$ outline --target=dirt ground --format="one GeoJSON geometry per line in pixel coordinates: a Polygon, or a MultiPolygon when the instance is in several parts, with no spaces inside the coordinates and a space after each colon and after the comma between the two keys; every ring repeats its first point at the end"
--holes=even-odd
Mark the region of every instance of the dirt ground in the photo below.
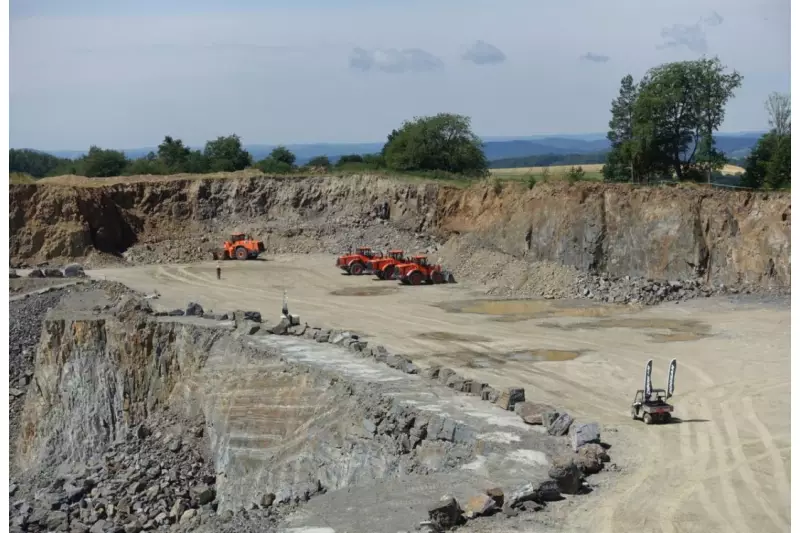
{"type": "Polygon", "coordinates": [[[371,341],[411,356],[417,364],[442,364],[497,386],[524,385],[527,398],[565,408],[579,419],[600,421],[617,471],[598,476],[596,491],[563,507],[563,531],[623,532],[787,532],[790,524],[790,306],[712,298],[645,309],[554,300],[506,302],[476,302],[483,294],[480,288],[462,284],[410,287],[371,278],[341,275],[330,255],[271,256],[267,260],[222,263],[222,280],[215,279],[215,263],[116,268],[87,271],[91,277],[119,281],[145,293],[159,292],[155,307],[175,308],[194,300],[211,310],[259,309],[267,322],[278,318],[285,289],[290,309],[310,324],[359,332],[371,341]],[[636,389],[642,387],[646,360],[653,359],[653,387],[664,387],[670,359],[678,358],[674,424],[651,427],[630,419],[629,406],[636,389]]]}

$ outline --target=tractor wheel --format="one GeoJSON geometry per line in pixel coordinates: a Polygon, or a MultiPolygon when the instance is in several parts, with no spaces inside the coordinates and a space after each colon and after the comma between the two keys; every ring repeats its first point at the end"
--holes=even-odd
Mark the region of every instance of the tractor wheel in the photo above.
{"type": "Polygon", "coordinates": [[[410,274],[408,278],[410,284],[416,286],[421,285],[424,280],[423,274],[420,271],[416,270],[410,274]]]}
{"type": "Polygon", "coordinates": [[[383,279],[390,280],[395,279],[395,269],[394,265],[388,265],[383,271],[383,279]]]}
{"type": "Polygon", "coordinates": [[[349,270],[350,274],[355,275],[359,275],[363,274],[364,270],[364,265],[357,261],[355,262],[354,262],[349,266],[349,270]]]}
{"type": "Polygon", "coordinates": [[[376,271],[375,274],[379,280],[384,280],[386,279],[383,271],[376,271]]]}
{"type": "Polygon", "coordinates": [[[643,417],[643,420],[646,425],[648,425],[652,424],[653,420],[651,415],[649,413],[645,413],[643,417]]]}
{"type": "Polygon", "coordinates": [[[237,260],[245,260],[248,258],[248,254],[247,250],[243,247],[240,246],[235,249],[235,256],[237,260]]]}
{"type": "Polygon", "coordinates": [[[431,274],[432,283],[437,284],[445,283],[445,278],[444,276],[441,272],[435,271],[431,274]]]}
{"type": "Polygon", "coordinates": [[[450,283],[454,283],[456,282],[453,274],[452,273],[448,273],[447,278],[447,282],[450,283]]]}
{"type": "Polygon", "coordinates": [[[672,417],[670,413],[666,413],[663,415],[663,419],[662,422],[666,424],[667,424],[671,423],[672,417]]]}
{"type": "Polygon", "coordinates": [[[635,408],[631,408],[631,413],[632,419],[636,420],[637,418],[637,411],[635,408]]]}

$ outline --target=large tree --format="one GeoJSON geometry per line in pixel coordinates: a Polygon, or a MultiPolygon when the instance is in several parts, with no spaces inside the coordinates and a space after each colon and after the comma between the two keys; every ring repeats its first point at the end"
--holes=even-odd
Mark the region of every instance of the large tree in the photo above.
{"type": "Polygon", "coordinates": [[[228,136],[222,136],[212,141],[207,142],[203,154],[208,162],[209,167],[212,172],[243,170],[252,164],[252,160],[251,156],[243,147],[240,139],[236,134],[228,136]]]}
{"type": "Polygon", "coordinates": [[[182,140],[178,139],[174,139],[170,136],[165,136],[164,140],[158,147],[158,157],[165,166],[172,172],[187,172],[187,162],[191,154],[190,148],[184,146],[182,140]]]}
{"type": "Polygon", "coordinates": [[[482,176],[487,174],[488,162],[483,152],[481,140],[472,132],[469,118],[461,115],[444,113],[433,116],[419,118],[405,122],[401,128],[391,133],[383,150],[386,164],[388,168],[401,171],[443,171],[474,176],[482,176]]]}
{"type": "Polygon", "coordinates": [[[613,101],[609,137],[613,147],[608,160],[609,169],[604,172],[607,178],[619,176],[618,167],[628,168],[632,176],[653,177],[674,177],[680,180],[710,179],[711,173],[725,164],[725,156],[715,149],[714,134],[724,120],[726,104],[742,81],[742,76],[735,71],[728,73],[718,58],[668,63],[649,70],[634,92],[632,79],[624,78],[619,97],[613,101]]]}
{"type": "Polygon", "coordinates": [[[128,162],[123,152],[119,151],[102,149],[96,146],[91,146],[87,155],[82,158],[82,163],[83,173],[88,177],[109,177],[121,175],[127,166],[128,162]]]}
{"type": "Polygon", "coordinates": [[[778,189],[791,185],[791,148],[790,125],[790,96],[772,93],[765,104],[768,114],[768,120],[772,129],[766,134],[762,136],[747,158],[745,164],[745,174],[742,179],[742,184],[749,187],[778,189]]]}

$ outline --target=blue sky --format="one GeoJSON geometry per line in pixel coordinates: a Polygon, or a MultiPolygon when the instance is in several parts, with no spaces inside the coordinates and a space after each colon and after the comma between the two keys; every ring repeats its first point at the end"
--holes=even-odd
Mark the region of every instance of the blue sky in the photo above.
{"type": "Polygon", "coordinates": [[[638,78],[649,68],[665,62],[715,55],[745,76],[743,85],[729,105],[723,132],[766,129],[764,101],[770,92],[790,90],[790,0],[675,0],[667,3],[638,0],[408,0],[284,1],[206,0],[12,0],[10,10],[10,145],[43,149],[86,149],[90,144],[118,148],[154,146],[168,133],[196,146],[215,136],[237,133],[248,143],[349,142],[378,141],[405,119],[445,111],[470,115],[476,132],[484,136],[518,136],[605,131],[609,117],[609,105],[625,73],[638,78]]]}

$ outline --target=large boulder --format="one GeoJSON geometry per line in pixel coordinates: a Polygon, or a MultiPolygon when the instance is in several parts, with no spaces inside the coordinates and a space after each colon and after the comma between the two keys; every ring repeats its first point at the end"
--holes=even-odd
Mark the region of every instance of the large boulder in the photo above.
{"type": "Polygon", "coordinates": [[[64,277],[64,275],[60,269],[56,268],[45,268],[43,271],[44,277],[51,278],[60,278],[64,277]]]}
{"type": "Polygon", "coordinates": [[[610,459],[605,449],[600,444],[594,443],[589,443],[579,448],[574,460],[579,469],[587,475],[596,473],[603,469],[603,463],[608,462],[610,459]]]}
{"type": "Polygon", "coordinates": [[[600,429],[597,423],[578,424],[574,423],[570,430],[573,450],[577,451],[583,446],[590,443],[600,443],[600,429]]]}
{"type": "Polygon", "coordinates": [[[487,494],[479,494],[470,498],[466,503],[464,507],[464,514],[466,518],[471,519],[480,516],[484,516],[489,514],[494,511],[497,507],[495,500],[487,494]]]}
{"type": "Polygon", "coordinates": [[[428,511],[429,520],[436,530],[443,531],[460,524],[462,520],[462,510],[454,497],[449,495],[445,495],[438,501],[429,506],[428,511]]]}
{"type": "Polygon", "coordinates": [[[85,277],[85,272],[83,266],[77,263],[71,263],[64,267],[63,273],[65,277],[85,277]]]}
{"type": "Polygon", "coordinates": [[[45,277],[44,273],[41,269],[35,268],[29,272],[28,277],[31,278],[43,278],[45,277]]]}
{"type": "Polygon", "coordinates": [[[187,306],[184,313],[185,316],[193,316],[204,317],[204,311],[203,307],[199,304],[195,302],[190,302],[187,306]]]}
{"type": "Polygon", "coordinates": [[[580,491],[582,484],[582,475],[572,456],[560,456],[555,458],[552,463],[548,473],[549,477],[557,482],[560,492],[566,494],[576,494],[580,491]]]}
{"type": "Polygon", "coordinates": [[[496,402],[495,403],[501,408],[507,410],[513,410],[516,404],[525,401],[525,393],[524,388],[512,387],[502,390],[496,402]]]}
{"type": "Polygon", "coordinates": [[[553,407],[546,404],[539,404],[525,401],[515,404],[514,409],[515,413],[519,415],[525,423],[533,425],[543,425],[543,416],[546,412],[553,411],[553,407]]]}
{"type": "Polygon", "coordinates": [[[566,413],[561,413],[556,419],[551,422],[548,428],[548,433],[553,436],[563,436],[568,434],[571,425],[573,421],[572,417],[566,413]]]}

